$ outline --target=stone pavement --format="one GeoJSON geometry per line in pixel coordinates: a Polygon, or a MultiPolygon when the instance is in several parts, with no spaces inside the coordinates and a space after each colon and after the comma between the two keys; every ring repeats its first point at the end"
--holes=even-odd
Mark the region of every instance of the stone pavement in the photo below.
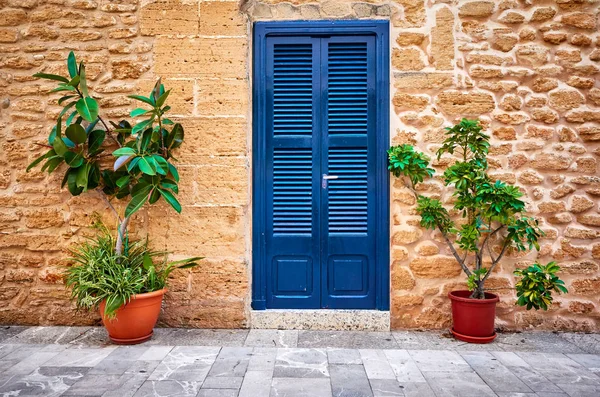
{"type": "Polygon", "coordinates": [[[109,344],[104,329],[99,327],[0,327],[0,396],[90,396],[123,397],[131,396],[266,397],[332,396],[351,397],[415,396],[420,397],[484,397],[491,396],[510,397],[543,396],[600,397],[600,335],[569,333],[502,333],[494,344],[472,345],[455,341],[442,332],[389,332],[234,330],[156,329],[154,338],[143,345],[120,347],[109,344]]]}

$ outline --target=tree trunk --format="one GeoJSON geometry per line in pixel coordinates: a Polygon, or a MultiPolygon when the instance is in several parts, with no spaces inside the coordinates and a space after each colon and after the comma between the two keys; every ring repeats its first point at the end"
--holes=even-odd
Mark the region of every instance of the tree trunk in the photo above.
{"type": "Polygon", "coordinates": [[[125,233],[126,233],[130,217],[125,217],[118,227],[118,234],[116,243],[115,247],[115,251],[117,255],[122,255],[123,251],[123,244],[125,233]]]}
{"type": "Polygon", "coordinates": [[[477,286],[473,291],[470,297],[470,298],[475,299],[485,299],[485,294],[483,286],[483,282],[476,282],[477,286]]]}

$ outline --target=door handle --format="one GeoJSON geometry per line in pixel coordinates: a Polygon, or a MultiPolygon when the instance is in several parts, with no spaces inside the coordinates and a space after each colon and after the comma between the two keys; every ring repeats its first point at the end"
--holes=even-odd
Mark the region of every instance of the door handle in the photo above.
{"type": "Polygon", "coordinates": [[[327,188],[327,181],[329,180],[333,180],[338,179],[338,176],[336,175],[331,175],[323,174],[322,179],[322,188],[325,189],[327,188]]]}

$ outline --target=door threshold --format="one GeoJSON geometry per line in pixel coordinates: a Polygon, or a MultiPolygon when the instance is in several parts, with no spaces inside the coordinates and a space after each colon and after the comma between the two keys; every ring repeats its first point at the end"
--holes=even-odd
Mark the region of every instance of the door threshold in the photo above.
{"type": "Polygon", "coordinates": [[[307,330],[337,330],[360,331],[390,331],[390,311],[368,310],[351,310],[345,309],[341,310],[319,309],[268,309],[266,310],[251,310],[251,328],[264,329],[307,330]]]}

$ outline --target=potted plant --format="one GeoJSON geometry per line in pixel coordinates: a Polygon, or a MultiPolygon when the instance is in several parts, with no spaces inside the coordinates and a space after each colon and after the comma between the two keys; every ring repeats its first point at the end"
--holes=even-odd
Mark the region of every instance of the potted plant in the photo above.
{"type": "MultiPolygon", "coordinates": [[[[454,155],[456,161],[445,169],[442,179],[445,185],[453,188],[451,204],[455,214],[460,214],[460,219],[454,219],[440,200],[417,194],[416,186],[426,178],[432,178],[436,170],[429,167],[430,157],[415,151],[411,145],[401,145],[392,147],[388,150],[390,170],[394,176],[408,178],[407,187],[411,189],[417,200],[416,212],[421,216],[420,225],[428,229],[437,229],[454,257],[466,275],[469,290],[451,291],[448,295],[452,304],[453,326],[451,331],[456,338],[467,342],[488,343],[495,339],[495,309],[500,297],[485,290],[485,283],[508,250],[525,251],[539,248],[538,240],[543,234],[536,219],[526,216],[523,194],[518,187],[491,178],[487,173],[489,140],[478,120],[463,119],[456,125],[447,129],[446,138],[437,152],[438,159],[445,154],[454,155]]],[[[536,263],[526,269],[515,271],[515,275],[523,278],[516,285],[518,299],[516,303],[529,309],[547,309],[552,301],[551,292],[567,292],[563,282],[555,274],[560,269],[554,262],[544,266],[536,263]]]]}
{"type": "Polygon", "coordinates": [[[65,172],[62,183],[74,197],[86,192],[95,192],[103,198],[117,220],[116,237],[106,228],[100,225],[97,237],[72,249],[71,267],[67,270],[66,280],[79,307],[91,309],[100,308],[102,318],[112,340],[118,343],[138,343],[149,339],[158,318],[168,276],[175,269],[196,266],[197,257],[171,263],[165,262],[166,254],[149,250],[147,242],[129,241],[128,226],[132,216],[146,204],[154,204],[162,198],[180,214],[182,207],[177,199],[179,175],[174,163],[173,151],[182,145],[184,137],[183,127],[167,118],[165,114],[171,108],[165,104],[170,92],[165,90],[159,79],[148,97],[137,95],[128,96],[143,103],[145,107],[131,110],[130,117],[144,117],[133,126],[126,120],[108,123],[99,113],[98,103],[89,93],[83,61],[78,64],[72,51],[67,60],[69,77],[39,72],[33,76],[60,82],[51,92],[65,93],[57,102],[63,107],[46,143],[40,145],[49,149],[27,166],[27,171],[43,162],[41,169],[50,173],[57,171],[65,172]],[[122,215],[113,204],[113,200],[128,200],[122,215]],[[154,263],[161,256],[160,264],[154,263]]]}

